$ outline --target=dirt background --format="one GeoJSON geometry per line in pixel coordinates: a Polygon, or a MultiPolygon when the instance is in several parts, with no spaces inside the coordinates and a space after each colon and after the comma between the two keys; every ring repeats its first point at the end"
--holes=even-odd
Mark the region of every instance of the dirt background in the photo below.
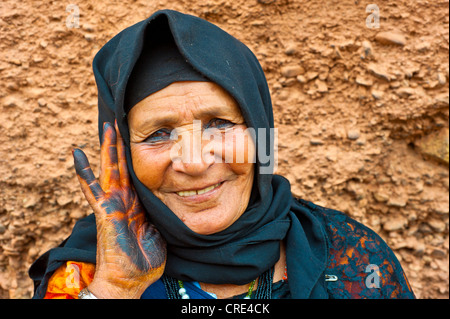
{"type": "Polygon", "coordinates": [[[216,24],[246,43],[256,54],[265,70],[272,93],[276,123],[279,129],[279,173],[290,179],[295,194],[322,205],[343,211],[372,228],[384,238],[399,258],[418,298],[449,298],[449,292],[449,152],[448,148],[449,92],[449,27],[449,0],[342,1],[258,0],[206,0],[113,1],[83,0],[63,1],[1,0],[0,8],[0,298],[31,298],[32,283],[27,274],[30,264],[40,255],[67,237],[75,221],[91,213],[75,178],[71,151],[74,146],[83,148],[98,172],[99,152],[97,132],[97,95],[91,64],[94,56],[104,43],[124,28],[146,18],[158,9],[169,8],[200,16],[216,24]],[[380,10],[379,28],[374,28],[366,6],[374,2],[380,10]],[[79,7],[79,28],[73,27],[75,11],[65,10],[70,3],[79,7]]]}

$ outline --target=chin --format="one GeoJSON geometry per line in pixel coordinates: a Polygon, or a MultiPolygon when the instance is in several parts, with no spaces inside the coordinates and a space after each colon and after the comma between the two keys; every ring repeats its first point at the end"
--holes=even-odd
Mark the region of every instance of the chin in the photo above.
{"type": "Polygon", "coordinates": [[[240,214],[238,213],[229,212],[229,208],[228,209],[220,208],[220,206],[212,209],[208,209],[198,212],[194,212],[186,214],[183,217],[176,214],[184,223],[189,229],[198,234],[203,235],[211,235],[219,232],[224,230],[229,227],[239,218],[240,214]]]}

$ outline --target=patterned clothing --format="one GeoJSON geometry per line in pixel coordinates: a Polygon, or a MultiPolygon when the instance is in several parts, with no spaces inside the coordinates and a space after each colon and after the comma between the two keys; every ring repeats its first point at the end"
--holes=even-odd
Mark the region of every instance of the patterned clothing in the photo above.
{"type": "MultiPolygon", "coordinates": [[[[324,277],[327,285],[328,299],[415,299],[414,294],[404,273],[399,262],[392,251],[378,235],[368,228],[340,212],[318,206],[303,200],[297,200],[307,208],[323,223],[328,239],[328,265],[324,273],[324,277]]],[[[95,270],[95,265],[87,263],[68,261],[53,274],[49,281],[45,298],[52,299],[56,298],[65,299],[77,298],[79,291],[88,285],[92,280],[95,270]]],[[[289,282],[286,277],[281,281],[273,284],[273,298],[290,298],[289,287],[289,282]]],[[[165,298],[164,289],[160,289],[159,281],[151,285],[143,295],[143,298],[165,298]]],[[[287,269],[287,278],[289,275],[289,269],[287,269]]],[[[189,285],[186,286],[189,294],[189,285]]]]}

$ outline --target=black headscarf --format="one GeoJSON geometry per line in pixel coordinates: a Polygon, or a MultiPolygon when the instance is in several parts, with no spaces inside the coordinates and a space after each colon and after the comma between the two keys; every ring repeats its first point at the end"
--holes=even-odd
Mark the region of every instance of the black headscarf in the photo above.
{"type": "Polygon", "coordinates": [[[210,81],[194,69],[179,52],[167,23],[168,22],[160,18],[152,21],[152,27],[147,30],[142,51],[133,69],[126,85],[126,92],[124,102],[124,109],[126,113],[136,104],[151,94],[160,90],[175,82],[184,81],[210,81]]]}
{"type": "MultiPolygon", "coordinates": [[[[225,283],[242,284],[250,282],[274,265],[280,257],[280,240],[288,240],[288,253],[301,248],[302,255],[288,256],[288,270],[291,262],[290,282],[307,274],[307,278],[301,278],[302,283],[290,289],[293,297],[299,297],[306,292],[300,293],[302,285],[314,286],[326,263],[326,244],[323,230],[317,221],[298,205],[291,195],[289,182],[283,177],[266,173],[261,175],[261,170],[274,164],[273,136],[269,130],[274,127],[270,94],[262,68],[254,55],[244,44],[211,23],[196,17],[169,10],[163,10],[157,12],[147,19],[124,30],[108,42],[96,55],[93,65],[98,91],[99,123],[99,135],[101,136],[104,121],[113,123],[117,118],[119,129],[125,141],[128,164],[132,180],[141,201],[148,213],[149,220],[154,223],[168,244],[168,255],[165,273],[178,279],[221,284],[225,283]],[[133,170],[129,144],[129,135],[126,111],[147,94],[137,97],[129,96],[132,91],[141,94],[137,79],[143,78],[133,72],[135,65],[141,65],[141,52],[147,52],[152,46],[151,41],[163,34],[174,41],[169,45],[174,45],[182,58],[192,67],[183,80],[189,80],[193,69],[199,76],[199,80],[205,79],[219,85],[229,93],[238,104],[248,127],[255,128],[256,136],[257,160],[255,166],[255,176],[250,202],[247,209],[237,221],[225,230],[211,235],[200,235],[192,231],[167,207],[140,182],[133,170]],[[260,154],[271,157],[269,161],[262,163],[260,154]],[[260,137],[258,128],[265,128],[265,134],[260,137]],[[301,219],[309,229],[303,229],[301,219]]],[[[45,254],[30,271],[30,275],[45,281],[51,271],[62,260],[95,262],[96,233],[94,217],[90,216],[78,222],[68,240],[59,247],[45,254]],[[42,273],[44,263],[47,269],[42,273]]],[[[171,83],[160,84],[161,89],[171,83]]],[[[185,64],[182,69],[187,70],[185,64]]]]}

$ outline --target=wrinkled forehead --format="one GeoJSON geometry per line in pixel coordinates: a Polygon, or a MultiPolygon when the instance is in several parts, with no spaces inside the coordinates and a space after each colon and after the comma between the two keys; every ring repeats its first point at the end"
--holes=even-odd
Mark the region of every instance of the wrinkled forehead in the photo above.
{"type": "Polygon", "coordinates": [[[175,128],[183,125],[192,124],[199,121],[205,124],[212,119],[222,119],[237,124],[245,124],[241,111],[234,98],[218,85],[212,82],[175,82],[163,89],[150,95],[135,105],[128,114],[128,123],[130,131],[134,131],[143,132],[151,128],[156,129],[162,127],[166,127],[175,128]]]}

